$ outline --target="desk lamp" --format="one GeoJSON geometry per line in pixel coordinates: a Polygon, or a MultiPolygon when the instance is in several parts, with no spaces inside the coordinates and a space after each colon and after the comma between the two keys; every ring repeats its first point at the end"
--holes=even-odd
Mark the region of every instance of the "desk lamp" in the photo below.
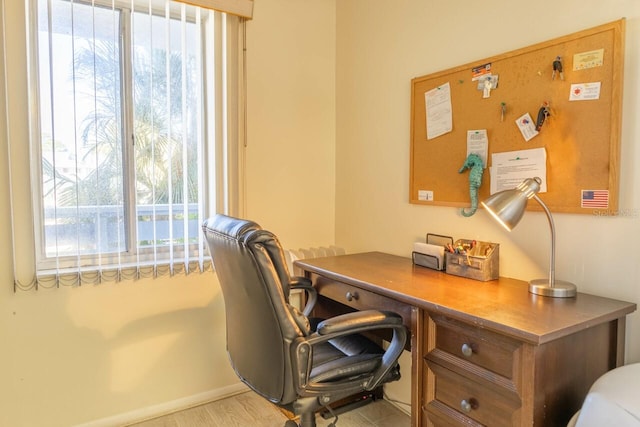
{"type": "Polygon", "coordinates": [[[529,199],[533,198],[540,204],[547,216],[551,231],[551,247],[549,275],[548,279],[537,279],[529,281],[529,292],[538,295],[553,297],[574,297],[576,293],[576,286],[571,283],[555,279],[555,226],[549,209],[537,195],[540,190],[541,179],[537,177],[526,179],[513,189],[501,191],[492,195],[480,203],[498,222],[510,232],[518,224],[523,215],[529,199]]]}

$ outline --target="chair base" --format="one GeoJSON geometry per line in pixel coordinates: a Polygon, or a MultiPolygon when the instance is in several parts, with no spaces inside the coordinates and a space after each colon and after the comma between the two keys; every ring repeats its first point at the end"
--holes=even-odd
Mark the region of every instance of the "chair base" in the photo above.
{"type": "MultiPolygon", "coordinates": [[[[383,398],[383,387],[379,387],[371,392],[363,392],[335,402],[330,405],[334,415],[338,415],[355,409],[383,398]]],[[[323,409],[318,412],[323,419],[329,419],[334,416],[326,409],[323,409]]]]}
{"type": "MultiPolygon", "coordinates": [[[[361,392],[336,401],[330,404],[331,412],[326,408],[316,411],[325,420],[331,419],[339,415],[366,405],[380,399],[383,399],[383,387],[381,386],[370,392],[361,392]]],[[[293,420],[293,413],[286,409],[280,407],[280,410],[290,419],[285,423],[284,427],[316,427],[316,412],[308,413],[304,412],[293,420]]],[[[329,426],[334,425],[329,423],[329,426]]]]}
{"type": "Polygon", "coordinates": [[[312,413],[305,413],[301,414],[299,427],[316,427],[316,420],[315,413],[311,412],[312,413]]]}

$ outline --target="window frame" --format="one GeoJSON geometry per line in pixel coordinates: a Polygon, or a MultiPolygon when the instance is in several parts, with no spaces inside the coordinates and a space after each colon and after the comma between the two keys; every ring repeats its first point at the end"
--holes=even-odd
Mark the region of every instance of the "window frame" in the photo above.
{"type": "MultiPolygon", "coordinates": [[[[39,56],[37,12],[38,0],[29,0],[31,8],[28,33],[32,44],[29,53],[30,80],[29,85],[33,95],[30,121],[31,133],[31,176],[33,193],[33,204],[36,272],[45,273],[55,270],[78,269],[94,270],[115,265],[158,265],[167,264],[169,251],[174,258],[198,259],[199,244],[193,243],[189,244],[189,254],[185,257],[183,245],[153,245],[148,248],[138,248],[137,214],[139,207],[136,198],[136,192],[134,152],[133,71],[132,49],[134,41],[132,23],[132,13],[149,13],[166,20],[166,9],[155,6],[150,8],[136,0],[129,1],[113,0],[96,0],[90,1],[72,0],[72,3],[118,10],[120,15],[118,34],[120,49],[119,63],[122,123],[122,141],[123,159],[122,176],[124,212],[124,251],[107,254],[98,252],[93,254],[48,257],[46,253],[44,204],[42,182],[42,144],[40,104],[42,95],[39,80],[39,56]]],[[[209,61],[206,54],[207,40],[205,33],[210,19],[203,13],[197,35],[201,39],[200,85],[202,108],[202,122],[207,123],[207,99],[211,96],[206,77],[209,61]]],[[[194,24],[198,23],[193,8],[179,3],[173,3],[169,12],[169,19],[182,21],[182,7],[185,11],[185,22],[194,24]]],[[[208,158],[206,154],[208,142],[205,125],[199,129],[200,146],[197,150],[201,153],[200,168],[208,168],[208,158]]],[[[201,206],[211,205],[206,196],[206,180],[201,179],[201,193],[205,199],[199,202],[201,206]]]]}

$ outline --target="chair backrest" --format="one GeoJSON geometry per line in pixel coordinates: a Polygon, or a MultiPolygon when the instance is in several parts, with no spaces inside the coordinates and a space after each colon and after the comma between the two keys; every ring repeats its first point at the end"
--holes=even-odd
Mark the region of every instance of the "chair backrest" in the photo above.
{"type": "Polygon", "coordinates": [[[205,221],[202,227],[220,284],[225,304],[226,320],[227,349],[231,363],[237,375],[255,391],[275,403],[291,403],[296,397],[293,382],[289,347],[295,338],[309,334],[309,330],[295,320],[300,313],[289,304],[288,298],[290,278],[283,251],[277,238],[254,222],[221,215],[217,215],[205,221]]]}

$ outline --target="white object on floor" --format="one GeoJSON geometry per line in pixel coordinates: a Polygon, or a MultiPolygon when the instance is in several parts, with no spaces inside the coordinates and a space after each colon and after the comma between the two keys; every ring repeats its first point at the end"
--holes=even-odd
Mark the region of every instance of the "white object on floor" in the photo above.
{"type": "Polygon", "coordinates": [[[601,376],[592,386],[586,397],[581,409],[570,421],[567,427],[600,427],[605,426],[628,427],[640,427],[640,396],[638,392],[638,384],[640,380],[640,362],[619,367],[601,376]]]}

